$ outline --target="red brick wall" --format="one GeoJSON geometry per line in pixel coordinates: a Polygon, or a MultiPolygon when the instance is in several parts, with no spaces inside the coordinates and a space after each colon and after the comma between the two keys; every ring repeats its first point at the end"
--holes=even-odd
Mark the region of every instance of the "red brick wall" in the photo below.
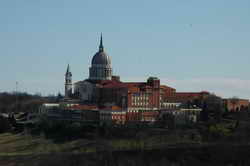
{"type": "Polygon", "coordinates": [[[243,99],[239,99],[235,100],[231,99],[225,99],[224,101],[226,108],[227,106],[228,111],[233,111],[231,112],[240,111],[242,107],[249,107],[249,100],[243,99]]]}
{"type": "Polygon", "coordinates": [[[207,92],[177,92],[172,95],[170,96],[165,96],[165,100],[172,102],[185,102],[193,100],[197,98],[203,98],[209,95],[209,93],[207,92]]]}

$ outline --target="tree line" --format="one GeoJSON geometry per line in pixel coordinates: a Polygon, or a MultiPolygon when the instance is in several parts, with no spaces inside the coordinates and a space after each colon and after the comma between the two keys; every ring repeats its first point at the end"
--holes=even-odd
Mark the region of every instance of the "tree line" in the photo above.
{"type": "Polygon", "coordinates": [[[12,113],[25,112],[29,112],[33,110],[38,108],[42,103],[49,102],[56,102],[63,98],[64,97],[60,94],[59,94],[56,96],[52,95],[46,96],[42,96],[38,94],[33,95],[31,94],[19,92],[18,93],[14,93],[2,92],[4,93],[0,93],[0,113],[12,113]]]}

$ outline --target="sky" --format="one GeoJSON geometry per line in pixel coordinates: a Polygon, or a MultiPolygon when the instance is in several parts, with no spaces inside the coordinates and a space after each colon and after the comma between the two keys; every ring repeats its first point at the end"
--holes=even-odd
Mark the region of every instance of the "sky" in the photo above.
{"type": "Polygon", "coordinates": [[[74,82],[87,78],[92,57],[98,50],[100,36],[102,32],[105,50],[111,58],[114,75],[120,75],[122,81],[144,81],[150,76],[155,76],[161,79],[161,83],[173,87],[178,91],[183,92],[200,91],[205,90],[216,94],[222,97],[230,97],[235,96],[250,99],[250,72],[249,68],[250,56],[250,0],[211,0],[207,1],[195,0],[121,0],[109,0],[103,1],[89,0],[1,0],[0,8],[0,92],[6,91],[13,92],[18,81],[18,92],[40,93],[43,95],[64,93],[64,76],[68,62],[70,64],[74,82]]]}

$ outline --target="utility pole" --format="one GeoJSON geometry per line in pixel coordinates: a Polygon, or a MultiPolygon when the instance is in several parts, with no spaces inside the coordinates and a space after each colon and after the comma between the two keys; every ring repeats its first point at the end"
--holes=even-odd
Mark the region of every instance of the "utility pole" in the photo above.
{"type": "Polygon", "coordinates": [[[18,111],[18,82],[16,80],[16,102],[15,106],[16,104],[16,109],[15,109],[17,113],[18,111]]]}

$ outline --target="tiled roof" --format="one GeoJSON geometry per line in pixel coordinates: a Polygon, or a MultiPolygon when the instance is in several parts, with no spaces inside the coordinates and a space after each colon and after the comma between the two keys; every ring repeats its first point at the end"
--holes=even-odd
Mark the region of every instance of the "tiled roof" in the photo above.
{"type": "Polygon", "coordinates": [[[108,106],[100,108],[100,110],[109,110],[116,111],[120,111],[123,109],[120,107],[115,105],[113,106],[108,106]]]}
{"type": "Polygon", "coordinates": [[[174,90],[176,89],[165,85],[161,85],[160,88],[166,89],[170,89],[174,90]]]}
{"type": "Polygon", "coordinates": [[[109,82],[111,83],[102,84],[102,87],[105,88],[124,88],[128,87],[124,84],[119,82],[109,82]]]}
{"type": "Polygon", "coordinates": [[[135,86],[140,87],[145,86],[148,84],[145,82],[125,82],[124,84],[128,86],[129,87],[133,87],[135,86]]]}
{"type": "Polygon", "coordinates": [[[193,96],[194,97],[199,96],[205,94],[209,94],[209,92],[203,92],[205,91],[201,92],[176,92],[176,96],[184,96],[182,97],[187,96],[193,96]]]}
{"type": "Polygon", "coordinates": [[[71,106],[70,109],[84,110],[98,110],[98,107],[94,105],[73,105],[75,106],[71,106]]]}
{"type": "Polygon", "coordinates": [[[111,109],[114,110],[122,110],[122,108],[118,106],[112,106],[111,109]]]}
{"type": "Polygon", "coordinates": [[[145,116],[147,116],[158,115],[160,113],[157,111],[150,111],[146,112],[141,113],[145,116]]]}

